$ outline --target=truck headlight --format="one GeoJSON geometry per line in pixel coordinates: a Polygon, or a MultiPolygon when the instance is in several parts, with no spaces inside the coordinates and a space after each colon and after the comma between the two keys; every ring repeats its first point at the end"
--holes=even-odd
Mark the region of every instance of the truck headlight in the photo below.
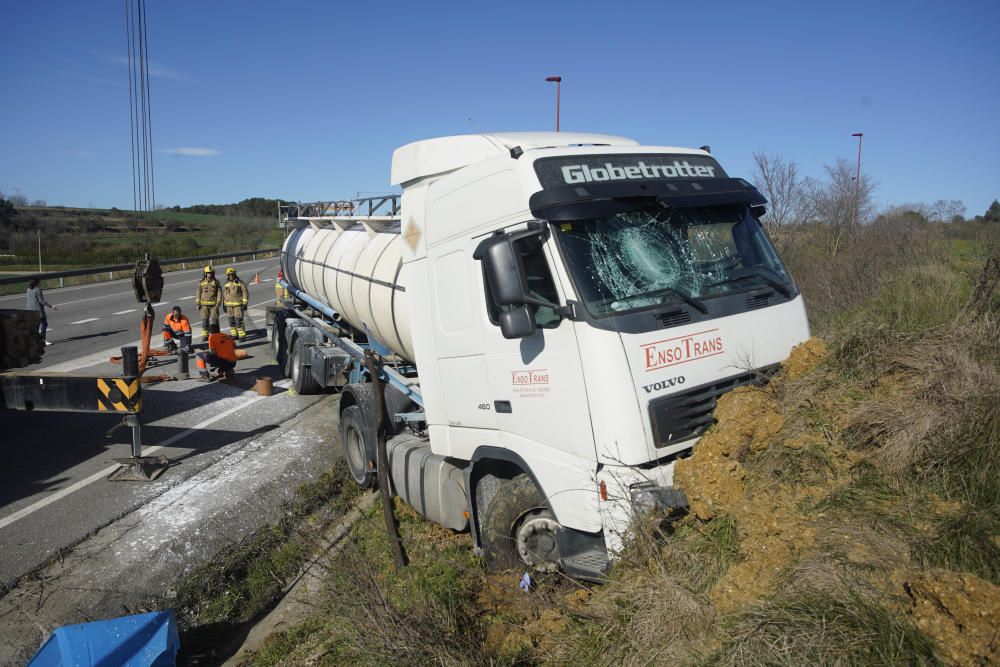
{"type": "Polygon", "coordinates": [[[672,509],[686,509],[688,505],[688,500],[685,493],[681,490],[673,487],[658,486],[652,482],[643,482],[629,486],[632,505],[636,510],[646,512],[655,510],[672,509]]]}

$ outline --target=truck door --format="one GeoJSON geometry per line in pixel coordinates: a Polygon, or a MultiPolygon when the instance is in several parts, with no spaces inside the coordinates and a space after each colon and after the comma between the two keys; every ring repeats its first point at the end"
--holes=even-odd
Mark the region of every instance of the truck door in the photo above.
{"type": "MultiPolygon", "coordinates": [[[[563,452],[591,461],[595,460],[595,450],[581,360],[573,322],[562,318],[549,306],[532,307],[537,331],[524,339],[508,340],[502,336],[499,324],[500,308],[494,303],[480,267],[479,275],[485,335],[483,341],[496,425],[506,446],[515,450],[524,447],[551,460],[567,460],[563,452]]],[[[553,279],[551,245],[536,237],[513,241],[524,265],[529,289],[534,297],[561,304],[566,302],[553,279]]]]}
{"type": "Polygon", "coordinates": [[[453,428],[496,429],[493,407],[490,402],[490,393],[482,341],[484,325],[477,313],[476,273],[479,263],[472,260],[471,251],[459,242],[428,249],[428,259],[432,268],[432,298],[438,372],[441,379],[442,393],[449,426],[453,428]]]}

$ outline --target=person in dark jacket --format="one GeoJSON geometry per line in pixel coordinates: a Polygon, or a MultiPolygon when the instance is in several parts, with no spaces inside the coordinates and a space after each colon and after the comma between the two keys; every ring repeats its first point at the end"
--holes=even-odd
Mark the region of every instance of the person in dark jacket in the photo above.
{"type": "Polygon", "coordinates": [[[47,318],[45,308],[48,307],[58,311],[58,308],[46,301],[39,283],[39,279],[32,279],[29,283],[28,289],[26,294],[27,298],[26,309],[38,312],[40,318],[39,333],[47,345],[52,344],[46,339],[47,327],[47,318]]]}

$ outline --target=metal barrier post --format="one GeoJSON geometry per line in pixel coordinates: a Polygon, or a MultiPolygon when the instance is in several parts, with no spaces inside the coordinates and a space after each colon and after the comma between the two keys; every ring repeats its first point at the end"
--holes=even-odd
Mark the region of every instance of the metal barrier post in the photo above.
{"type": "Polygon", "coordinates": [[[177,356],[178,358],[177,370],[176,374],[178,378],[186,379],[189,378],[189,359],[187,351],[182,348],[178,350],[177,356]]]}
{"type": "MultiPolygon", "coordinates": [[[[141,457],[142,446],[141,423],[141,394],[134,404],[134,411],[124,417],[124,424],[130,428],[132,433],[131,457],[114,459],[122,466],[108,477],[110,481],[152,481],[162,473],[169,466],[169,461],[165,456],[151,457],[141,457]]],[[[135,346],[121,347],[123,378],[134,381],[141,392],[141,380],[138,365],[138,350],[135,346]]]]}

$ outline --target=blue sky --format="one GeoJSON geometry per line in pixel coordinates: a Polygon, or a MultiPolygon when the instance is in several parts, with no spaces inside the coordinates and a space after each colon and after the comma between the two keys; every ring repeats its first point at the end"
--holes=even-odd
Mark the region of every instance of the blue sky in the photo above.
{"type": "MultiPolygon", "coordinates": [[[[708,143],[731,175],[749,175],[755,149],[797,160],[806,175],[821,176],[823,164],[857,157],[852,132],[864,131],[863,170],[878,182],[878,203],[963,199],[970,215],[982,212],[1000,193],[1000,2],[609,2],[222,2],[147,0],[157,201],[162,204],[225,203],[252,196],[313,200],[387,191],[392,149],[420,138],[483,131],[553,129],[555,92],[544,76],[562,75],[562,129],[628,135],[648,144],[696,146],[708,143]]],[[[8,2],[0,30],[0,190],[63,205],[132,207],[123,2],[8,2]]]]}

